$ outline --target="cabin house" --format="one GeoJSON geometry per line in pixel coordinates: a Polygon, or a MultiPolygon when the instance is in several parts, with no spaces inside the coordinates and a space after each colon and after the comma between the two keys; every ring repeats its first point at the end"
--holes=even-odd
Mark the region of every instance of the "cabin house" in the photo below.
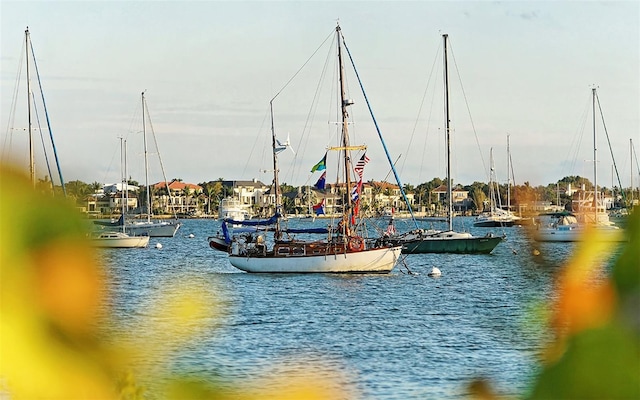
{"type": "MultiPolygon", "coordinates": [[[[454,211],[467,211],[471,208],[473,204],[473,200],[469,196],[469,191],[462,189],[459,185],[452,189],[452,203],[454,211]]],[[[445,185],[441,185],[430,192],[435,196],[437,204],[444,206],[448,203],[447,197],[448,191],[448,187],[445,185]]]]}
{"type": "MultiPolygon", "coordinates": [[[[364,184],[363,191],[366,197],[370,198],[370,202],[377,211],[383,210],[397,210],[402,211],[408,209],[405,201],[402,195],[402,191],[398,185],[387,182],[379,182],[371,181],[364,184]]],[[[407,200],[412,207],[414,204],[414,193],[405,193],[407,200]]]]}
{"type": "Polygon", "coordinates": [[[197,184],[187,183],[175,179],[170,182],[159,182],[152,185],[152,209],[154,214],[193,214],[199,212],[199,197],[203,192],[203,188],[197,184]]]}

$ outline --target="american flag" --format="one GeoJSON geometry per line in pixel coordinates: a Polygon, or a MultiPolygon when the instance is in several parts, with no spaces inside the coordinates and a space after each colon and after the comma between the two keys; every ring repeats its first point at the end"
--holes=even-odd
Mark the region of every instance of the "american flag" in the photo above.
{"type": "Polygon", "coordinates": [[[365,166],[369,161],[369,159],[366,155],[366,152],[360,159],[357,163],[354,170],[362,180],[363,175],[363,171],[365,166]]]}

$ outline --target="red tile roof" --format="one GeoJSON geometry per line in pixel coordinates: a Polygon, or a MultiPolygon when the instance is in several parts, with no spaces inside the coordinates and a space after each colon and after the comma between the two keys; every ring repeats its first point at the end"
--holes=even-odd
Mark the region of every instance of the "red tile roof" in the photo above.
{"type": "MultiPolygon", "coordinates": [[[[181,191],[187,188],[193,191],[201,191],[204,189],[200,186],[195,184],[180,182],[182,181],[172,180],[168,185],[171,191],[181,191]]],[[[166,188],[167,185],[166,182],[159,182],[153,185],[154,189],[159,189],[166,188]]]]}

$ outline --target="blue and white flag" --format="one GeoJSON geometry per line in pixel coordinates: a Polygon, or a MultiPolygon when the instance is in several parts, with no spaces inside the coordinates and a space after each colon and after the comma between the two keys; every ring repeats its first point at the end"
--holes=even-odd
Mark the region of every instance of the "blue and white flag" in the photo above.
{"type": "Polygon", "coordinates": [[[323,190],[325,189],[326,175],[326,171],[325,171],[318,180],[315,184],[314,187],[319,190],[323,190]]]}

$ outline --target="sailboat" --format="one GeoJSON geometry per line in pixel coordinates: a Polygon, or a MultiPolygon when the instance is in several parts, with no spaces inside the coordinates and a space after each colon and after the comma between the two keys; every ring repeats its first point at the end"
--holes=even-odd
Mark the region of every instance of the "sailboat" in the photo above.
{"type": "MultiPolygon", "coordinates": [[[[95,221],[93,222],[100,225],[117,226],[124,225],[124,231],[129,234],[138,236],[143,235],[154,237],[174,237],[181,224],[177,219],[171,220],[151,220],[152,213],[151,206],[151,188],[149,184],[149,169],[147,143],[146,122],[147,113],[146,106],[145,93],[142,91],[142,118],[144,153],[146,198],[145,197],[146,207],[146,220],[132,220],[126,218],[126,213],[123,213],[118,221],[112,222],[95,221]]],[[[167,191],[172,194],[167,184],[167,191]]],[[[166,176],[164,181],[166,185],[166,176]]],[[[124,185],[128,185],[125,181],[124,185]]]]}
{"type": "MultiPolygon", "coordinates": [[[[28,147],[29,179],[33,189],[38,185],[36,166],[36,151],[38,140],[33,136],[39,133],[43,151],[43,156],[46,166],[47,174],[44,181],[48,186],[47,191],[57,192],[53,179],[54,175],[50,163],[49,149],[51,151],[55,160],[55,165],[59,184],[63,195],[66,196],[66,189],[54,140],[38,67],[28,26],[24,32],[24,63],[20,59],[20,70],[17,77],[13,100],[11,105],[8,129],[7,133],[9,140],[4,142],[9,145],[3,148],[3,153],[0,157],[0,161],[4,162],[5,157],[13,157],[15,153],[12,148],[13,137],[11,133],[14,129],[12,125],[15,120],[19,88],[22,77],[21,66],[26,65],[26,96],[27,132],[26,143],[28,147]],[[40,115],[38,104],[44,113],[44,120],[49,137],[45,138],[42,131],[40,115]],[[32,78],[34,74],[37,81],[37,88],[32,87],[32,78]],[[40,96],[39,103],[36,95],[37,91],[40,96]]],[[[21,133],[17,140],[22,140],[21,133]]]]}
{"type": "MultiPolygon", "coordinates": [[[[391,245],[380,240],[368,238],[365,227],[359,217],[358,204],[351,195],[352,175],[357,172],[351,162],[351,150],[363,150],[365,146],[352,146],[349,139],[347,108],[354,102],[346,97],[345,76],[342,53],[344,42],[339,24],[335,30],[337,47],[339,86],[340,84],[341,130],[340,146],[327,149],[339,152],[341,165],[335,168],[342,170],[344,187],[346,191],[341,209],[342,215],[338,224],[327,229],[323,228],[325,237],[319,240],[301,240],[289,235],[293,232],[301,232],[306,230],[283,229],[281,225],[282,208],[278,171],[278,153],[281,149],[276,138],[273,119],[273,98],[271,102],[271,129],[273,157],[273,185],[276,202],[272,244],[267,244],[262,234],[236,236],[228,241],[230,245],[229,261],[235,267],[243,271],[255,273],[388,273],[393,269],[401,254],[402,247],[398,245],[391,245]]],[[[325,164],[321,161],[324,169],[325,164]]]]}
{"type": "Polygon", "coordinates": [[[597,181],[597,142],[596,119],[596,108],[597,94],[595,86],[592,90],[592,113],[594,166],[593,171],[594,185],[592,198],[585,202],[581,202],[578,211],[568,217],[563,213],[552,216],[552,221],[545,225],[537,225],[533,235],[534,239],[541,242],[574,242],[582,240],[585,229],[595,228],[599,233],[598,240],[605,241],[626,241],[621,229],[610,222],[604,203],[599,198],[599,193],[597,181]]]}
{"type": "Polygon", "coordinates": [[[403,246],[402,252],[410,254],[421,253],[449,253],[472,254],[489,254],[504,238],[490,233],[481,237],[474,236],[468,232],[457,232],[453,230],[453,205],[451,167],[449,100],[447,53],[447,47],[448,35],[443,33],[444,79],[445,121],[446,144],[447,176],[446,180],[448,209],[447,216],[448,229],[443,231],[417,229],[403,233],[398,233],[390,237],[390,242],[403,246]]]}
{"type": "Polygon", "coordinates": [[[489,202],[489,210],[483,212],[477,216],[474,222],[474,226],[479,227],[512,227],[518,218],[508,209],[506,210],[502,209],[499,188],[496,177],[493,156],[493,148],[490,149],[490,162],[491,166],[489,188],[490,197],[489,202]]]}
{"type": "MultiPolygon", "coordinates": [[[[120,225],[120,231],[110,231],[96,232],[91,236],[90,241],[91,245],[95,247],[106,248],[140,248],[147,247],[150,239],[149,235],[131,235],[125,232],[125,225],[120,225]]],[[[123,189],[121,192],[121,212],[123,216],[126,209],[126,199],[125,195],[126,189],[124,189],[126,184],[126,168],[123,167],[122,179],[123,189]]],[[[121,137],[121,158],[123,158],[126,153],[126,142],[121,137]]],[[[121,164],[125,164],[121,159],[121,164]]]]}

